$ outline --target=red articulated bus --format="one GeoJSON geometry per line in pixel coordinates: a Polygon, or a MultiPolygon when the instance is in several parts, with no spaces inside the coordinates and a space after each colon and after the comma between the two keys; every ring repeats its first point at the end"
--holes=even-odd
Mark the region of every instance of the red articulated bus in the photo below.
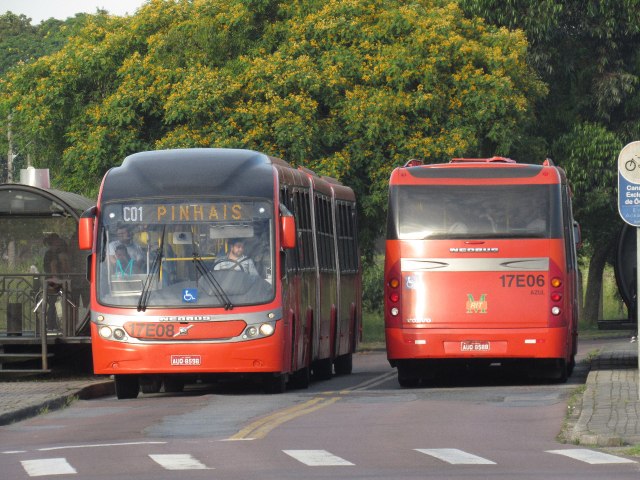
{"type": "Polygon", "coordinates": [[[180,149],[137,153],[126,158],[121,166],[109,170],[103,180],[97,204],[80,218],[79,247],[93,251],[90,258],[92,350],[95,374],[114,374],[117,398],[135,398],[140,392],[180,391],[188,381],[229,376],[258,379],[269,392],[283,392],[287,383],[306,389],[312,376],[322,378],[351,372],[352,357],[361,335],[361,274],[356,235],[356,200],[352,190],[333,179],[323,178],[308,170],[292,168],[287,162],[255,151],[228,149],[180,149]]]}
{"type": "Polygon", "coordinates": [[[565,173],[548,159],[541,165],[519,164],[502,156],[486,159],[455,159],[447,164],[423,165],[417,160],[393,171],[390,180],[385,266],[385,329],[388,361],[397,368],[399,384],[404,387],[417,386],[423,379],[433,377],[440,367],[452,365],[501,365],[524,369],[529,373],[565,381],[574,368],[577,343],[578,300],[578,275],[576,250],[580,230],[572,215],[571,194],[565,173]]]}

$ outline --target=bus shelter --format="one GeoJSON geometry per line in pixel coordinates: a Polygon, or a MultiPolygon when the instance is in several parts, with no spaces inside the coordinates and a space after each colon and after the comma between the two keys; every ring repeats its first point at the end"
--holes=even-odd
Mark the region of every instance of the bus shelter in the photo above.
{"type": "Polygon", "coordinates": [[[86,278],[87,253],[79,250],[77,240],[77,227],[80,214],[93,205],[93,201],[74,193],[48,188],[48,171],[45,187],[23,184],[0,184],[0,372],[6,370],[5,365],[26,354],[15,346],[39,346],[38,354],[43,356],[43,370],[46,370],[47,345],[89,343],[90,339],[88,327],[89,311],[89,283],[86,278]]]}

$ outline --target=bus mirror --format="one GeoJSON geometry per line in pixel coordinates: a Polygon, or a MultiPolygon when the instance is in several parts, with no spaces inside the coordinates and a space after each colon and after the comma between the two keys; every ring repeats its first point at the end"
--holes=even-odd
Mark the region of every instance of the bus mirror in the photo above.
{"type": "Polygon", "coordinates": [[[579,250],[582,246],[581,227],[577,221],[574,221],[573,225],[574,231],[574,237],[576,246],[579,250]]]}
{"type": "Polygon", "coordinates": [[[292,216],[280,216],[281,238],[281,247],[285,249],[290,249],[295,247],[296,243],[296,233],[295,218],[292,216]]]}
{"type": "Polygon", "coordinates": [[[91,250],[93,246],[93,238],[94,222],[94,218],[90,217],[82,217],[79,219],[78,232],[78,245],[80,250],[91,250]]]}

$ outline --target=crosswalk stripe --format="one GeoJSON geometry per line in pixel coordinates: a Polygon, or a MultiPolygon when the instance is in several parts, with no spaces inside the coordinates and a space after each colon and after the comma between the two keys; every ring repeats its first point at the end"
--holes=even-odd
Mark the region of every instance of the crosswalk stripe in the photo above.
{"type": "Polygon", "coordinates": [[[65,458],[51,458],[47,459],[39,459],[20,461],[23,467],[29,476],[33,477],[40,476],[76,474],[76,470],[67,462],[65,458]]]}
{"type": "Polygon", "coordinates": [[[211,469],[188,454],[150,454],[149,457],[164,468],[168,470],[196,470],[211,469]]]}
{"type": "Polygon", "coordinates": [[[283,450],[284,453],[294,458],[304,464],[310,466],[353,466],[354,464],[346,460],[332,454],[325,450],[283,450]]]}
{"type": "Polygon", "coordinates": [[[562,455],[584,462],[595,465],[600,464],[613,464],[636,463],[636,461],[625,458],[587,449],[565,449],[561,450],[548,450],[547,453],[562,455]]]}
{"type": "Polygon", "coordinates": [[[460,465],[469,464],[477,465],[484,464],[495,464],[495,462],[463,451],[458,449],[446,448],[440,449],[414,449],[417,451],[432,456],[450,464],[460,465]]]}

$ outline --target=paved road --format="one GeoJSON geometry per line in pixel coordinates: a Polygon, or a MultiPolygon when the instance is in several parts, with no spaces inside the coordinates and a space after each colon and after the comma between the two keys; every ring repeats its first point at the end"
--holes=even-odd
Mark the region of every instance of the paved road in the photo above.
{"type": "Polygon", "coordinates": [[[178,472],[181,478],[445,478],[637,478],[639,468],[636,459],[603,453],[597,449],[559,443],[556,438],[565,417],[569,395],[587,376],[587,367],[578,369],[567,385],[531,384],[503,377],[498,371],[479,377],[469,376],[426,389],[401,390],[382,352],[357,355],[353,375],[313,384],[310,389],[269,396],[258,391],[231,385],[197,387],[181,395],[158,394],[143,396],[135,400],[119,401],[112,396],[74,403],[68,408],[0,428],[0,469],[3,479],[19,479],[45,475],[76,475],[80,478],[174,478],[178,472]]]}

